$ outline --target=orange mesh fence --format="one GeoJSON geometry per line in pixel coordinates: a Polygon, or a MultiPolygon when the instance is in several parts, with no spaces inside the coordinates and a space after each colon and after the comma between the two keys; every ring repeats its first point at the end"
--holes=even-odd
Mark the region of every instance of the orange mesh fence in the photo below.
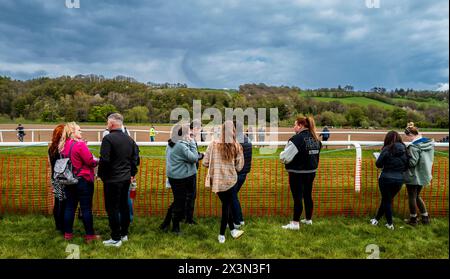
{"type": "MultiPolygon", "coordinates": [[[[373,214],[379,205],[381,197],[378,188],[377,179],[379,172],[373,159],[362,159],[361,192],[355,192],[355,158],[322,158],[313,188],[314,216],[340,215],[345,216],[367,216],[373,214]]],[[[53,206],[53,196],[50,181],[50,169],[46,157],[29,157],[7,156],[0,158],[0,213],[26,214],[31,213],[51,214],[53,206]]],[[[239,194],[244,216],[291,216],[293,203],[288,183],[287,172],[277,158],[254,158],[252,169],[239,194]]],[[[163,216],[172,200],[171,190],[165,188],[165,158],[142,158],[137,177],[137,193],[134,203],[134,211],[137,216],[163,216]]],[[[448,158],[435,158],[432,183],[421,194],[432,216],[448,216],[448,158]]],[[[200,166],[197,182],[196,216],[217,216],[221,213],[220,201],[210,189],[204,187],[206,169],[200,166]]],[[[93,204],[94,215],[105,215],[103,192],[103,186],[100,180],[96,180],[93,204]]],[[[405,186],[393,202],[395,214],[408,215],[407,196],[405,186]]]]}

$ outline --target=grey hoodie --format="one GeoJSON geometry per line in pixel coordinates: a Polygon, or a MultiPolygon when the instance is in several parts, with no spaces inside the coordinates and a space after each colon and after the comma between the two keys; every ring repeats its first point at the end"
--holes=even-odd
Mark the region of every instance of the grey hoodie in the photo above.
{"type": "Polygon", "coordinates": [[[189,177],[197,173],[196,163],[199,157],[196,146],[195,142],[191,141],[189,142],[180,140],[176,143],[170,141],[166,149],[166,171],[167,177],[174,179],[181,179],[189,177]]]}
{"type": "Polygon", "coordinates": [[[427,186],[430,182],[432,178],[432,168],[434,156],[434,143],[431,139],[425,138],[421,138],[411,143],[408,147],[408,152],[410,157],[409,162],[409,166],[408,170],[404,173],[405,180],[406,185],[414,185],[427,186]]]}

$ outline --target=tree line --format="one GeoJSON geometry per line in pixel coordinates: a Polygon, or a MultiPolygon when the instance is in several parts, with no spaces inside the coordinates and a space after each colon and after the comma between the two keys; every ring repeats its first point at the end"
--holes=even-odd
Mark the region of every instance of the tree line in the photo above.
{"type": "Polygon", "coordinates": [[[95,75],[79,76],[74,77],[66,76],[55,78],[46,77],[23,81],[0,76],[0,120],[11,121],[19,119],[48,122],[76,121],[81,122],[104,122],[106,114],[113,111],[121,112],[129,123],[169,123],[171,109],[182,107],[192,112],[192,100],[201,100],[203,109],[210,107],[218,108],[224,113],[225,108],[278,108],[280,125],[290,125],[297,114],[313,114],[318,124],[339,127],[404,127],[407,122],[412,121],[421,127],[449,128],[448,105],[438,105],[419,103],[431,100],[448,103],[448,92],[415,91],[411,89],[380,92],[354,92],[352,86],[333,88],[322,88],[314,90],[303,90],[298,87],[278,86],[271,86],[263,84],[245,84],[240,86],[238,90],[219,90],[188,88],[185,84],[177,84],[181,86],[155,88],[153,83],[141,83],[131,78],[124,77],[109,79],[95,75]],[[393,109],[388,110],[375,105],[344,104],[339,98],[352,96],[366,97],[393,105],[393,109]],[[313,97],[334,97],[335,101],[322,101],[313,97]]]}

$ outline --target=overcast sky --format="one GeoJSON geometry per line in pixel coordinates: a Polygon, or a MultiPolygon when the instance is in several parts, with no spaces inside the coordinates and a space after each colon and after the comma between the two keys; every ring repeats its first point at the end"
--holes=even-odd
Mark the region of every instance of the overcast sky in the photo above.
{"type": "Polygon", "coordinates": [[[351,84],[357,89],[369,89],[375,86],[426,89],[448,88],[449,72],[449,0],[380,0],[380,8],[368,8],[365,0],[172,0],[80,0],[80,8],[67,9],[65,0],[0,0],[0,73],[20,80],[43,76],[57,76],[95,73],[109,78],[118,75],[131,76],[142,82],[183,82],[192,87],[235,88],[244,83],[261,83],[315,88],[351,84]]]}

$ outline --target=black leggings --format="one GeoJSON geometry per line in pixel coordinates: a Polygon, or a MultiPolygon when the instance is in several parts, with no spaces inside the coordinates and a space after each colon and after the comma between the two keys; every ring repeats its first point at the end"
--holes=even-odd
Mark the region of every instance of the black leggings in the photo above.
{"type": "Polygon", "coordinates": [[[421,191],[423,187],[419,185],[406,185],[408,194],[408,201],[410,213],[412,215],[416,215],[417,213],[416,207],[418,207],[421,214],[427,213],[427,210],[425,205],[421,197],[419,196],[421,191]]]}
{"type": "Polygon", "coordinates": [[[219,199],[221,200],[222,204],[222,214],[220,230],[220,235],[224,235],[225,233],[227,223],[229,225],[230,231],[234,229],[234,225],[232,215],[232,208],[233,188],[230,189],[224,192],[218,192],[219,199]]]}
{"type": "Polygon", "coordinates": [[[385,178],[379,178],[379,187],[382,197],[381,203],[375,218],[376,220],[380,220],[383,215],[385,215],[387,220],[388,225],[393,223],[392,214],[392,203],[394,198],[398,193],[401,189],[403,183],[402,180],[398,180],[385,178]]]}
{"type": "Polygon", "coordinates": [[[304,201],[305,207],[305,216],[307,220],[311,220],[313,211],[313,206],[312,193],[313,183],[316,173],[295,173],[289,172],[289,181],[290,187],[294,202],[294,206],[293,221],[299,221],[303,210],[303,205],[302,200],[304,201]]]}

